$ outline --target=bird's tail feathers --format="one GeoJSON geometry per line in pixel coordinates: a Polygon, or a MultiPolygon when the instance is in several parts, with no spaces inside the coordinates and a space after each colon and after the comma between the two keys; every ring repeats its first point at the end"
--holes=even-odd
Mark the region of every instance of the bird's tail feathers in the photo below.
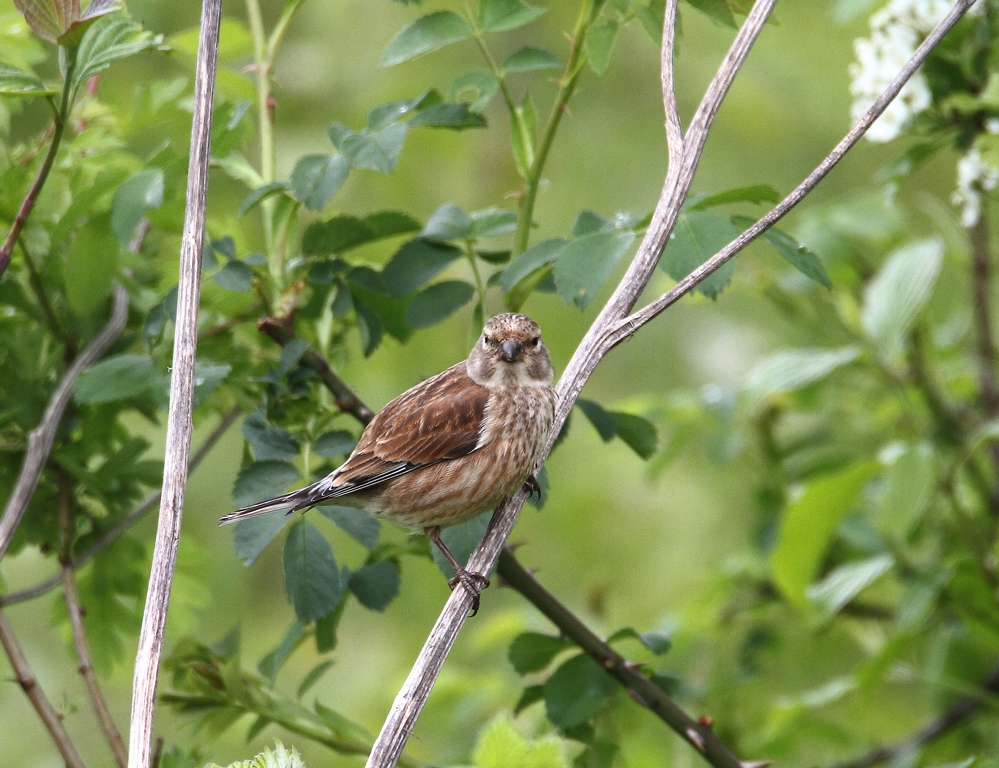
{"type": "Polygon", "coordinates": [[[218,525],[223,526],[231,524],[267,513],[280,510],[285,510],[289,513],[312,505],[314,486],[304,488],[270,499],[244,507],[224,516],[219,520],[218,525]]]}

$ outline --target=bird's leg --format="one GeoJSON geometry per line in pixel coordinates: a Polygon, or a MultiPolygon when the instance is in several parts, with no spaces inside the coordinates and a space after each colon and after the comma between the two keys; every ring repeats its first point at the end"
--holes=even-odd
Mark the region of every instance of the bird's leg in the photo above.
{"type": "Polygon", "coordinates": [[[531,474],[524,483],[524,487],[528,492],[528,500],[534,495],[537,494],[538,500],[540,501],[542,497],[542,489],[536,475],[531,474]]]}
{"type": "Polygon", "coordinates": [[[489,579],[481,574],[470,572],[460,564],[448,549],[440,537],[441,526],[433,526],[424,529],[425,535],[437,546],[454,569],[457,575],[447,583],[452,590],[460,582],[473,598],[472,615],[478,612],[481,591],[490,585],[489,579]]]}

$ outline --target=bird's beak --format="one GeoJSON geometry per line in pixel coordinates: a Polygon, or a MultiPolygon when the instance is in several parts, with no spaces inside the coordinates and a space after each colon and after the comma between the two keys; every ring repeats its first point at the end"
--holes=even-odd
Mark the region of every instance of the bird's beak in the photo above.
{"type": "Polygon", "coordinates": [[[522,345],[516,338],[505,338],[500,345],[500,356],[503,361],[509,363],[515,362],[518,358],[522,350],[522,345]]]}

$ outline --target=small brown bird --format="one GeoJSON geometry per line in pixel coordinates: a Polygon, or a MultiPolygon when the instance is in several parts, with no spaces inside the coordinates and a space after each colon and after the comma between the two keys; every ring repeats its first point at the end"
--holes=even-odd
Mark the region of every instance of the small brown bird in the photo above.
{"type": "Polygon", "coordinates": [[[440,537],[441,528],[462,523],[494,507],[525,484],[532,490],[539,490],[532,474],[552,428],[555,408],[552,364],[537,323],[523,314],[507,313],[490,318],[468,359],[421,383],[389,402],[368,424],[353,452],[340,467],[310,486],[240,509],[220,519],[219,526],[276,510],[299,511],[334,499],[340,504],[359,508],[372,516],[406,526],[418,526],[440,548],[477,604],[479,591],[489,583],[484,576],[468,572],[447,549],[440,537]]]}

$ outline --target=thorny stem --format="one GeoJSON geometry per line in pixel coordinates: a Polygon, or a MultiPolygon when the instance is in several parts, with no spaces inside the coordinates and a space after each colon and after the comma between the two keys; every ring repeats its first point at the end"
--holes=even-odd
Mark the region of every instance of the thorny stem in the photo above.
{"type": "MultiPolygon", "coordinates": [[[[273,109],[271,103],[271,67],[267,52],[267,43],[259,0],[246,0],[247,15],[254,48],[254,64],[256,72],[258,111],[258,124],[260,151],[260,175],[263,185],[273,182],[276,174],[273,128],[273,109]]],[[[272,276],[279,280],[283,265],[278,262],[280,257],[273,252],[273,220],[274,200],[266,199],[262,203],[265,240],[272,276]]]]}
{"type": "Polygon", "coordinates": [[[78,670],[83,678],[94,710],[116,762],[120,768],[126,768],[128,760],[127,751],[103,694],[93,668],[92,658],[83,620],[84,612],[77,588],[75,572],[70,558],[72,535],[70,516],[72,493],[68,474],[60,468],[59,475],[59,523],[61,539],[62,576],[64,588],[64,596],[71,625],[75,648],[79,662],[78,670]]]}
{"type": "Polygon", "coordinates": [[[45,726],[68,768],[87,768],[84,763],[63,724],[61,717],[51,705],[40,686],[31,669],[5,612],[0,607],[0,642],[3,646],[9,659],[18,683],[33,706],[45,726]]]}
{"type": "MultiPolygon", "coordinates": [[[[520,203],[512,253],[514,257],[527,248],[536,200],[544,167],[562,118],[567,110],[567,105],[574,93],[583,69],[583,44],[585,35],[603,4],[602,0],[584,0],[572,36],[570,53],[551,112],[536,147],[535,156],[525,183],[520,203]]],[[[517,130],[517,126],[513,124],[512,129],[517,130]]]]}
{"type": "Polygon", "coordinates": [[[744,768],[742,764],[715,734],[711,727],[689,716],[659,687],[638,670],[638,666],[627,661],[590,630],[518,562],[509,548],[505,547],[499,557],[497,571],[506,584],[517,591],[557,626],[560,632],[571,639],[624,687],[635,701],[651,711],[676,733],[690,744],[716,768],[744,768]]]}
{"type": "Polygon", "coordinates": [[[63,135],[69,112],[72,87],[71,85],[76,64],[75,52],[69,54],[69,60],[63,83],[60,105],[57,110],[50,98],[49,103],[53,105],[54,119],[51,143],[37,175],[22,203],[5,240],[0,247],[0,278],[3,275],[10,263],[14,246],[36,203],[53,165],[63,135]]]}

